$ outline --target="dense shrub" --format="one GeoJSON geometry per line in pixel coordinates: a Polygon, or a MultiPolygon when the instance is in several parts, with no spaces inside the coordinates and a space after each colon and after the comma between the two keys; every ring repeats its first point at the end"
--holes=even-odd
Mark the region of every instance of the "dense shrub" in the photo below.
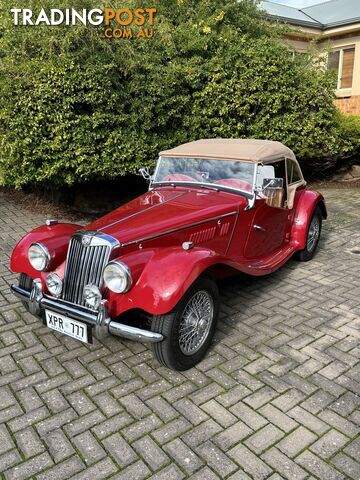
{"type": "MultiPolygon", "coordinates": [[[[153,40],[105,40],[99,27],[13,27],[8,13],[13,5],[9,0],[3,0],[5,11],[0,29],[0,182],[7,185],[50,185],[56,187],[96,179],[115,178],[136,171],[140,165],[152,165],[159,150],[190,140],[206,137],[254,137],[280,140],[293,148],[307,170],[333,166],[339,154],[351,155],[354,148],[352,140],[343,141],[344,129],[333,105],[333,78],[316,66],[310,57],[293,57],[281,43],[279,30],[263,20],[254,2],[250,0],[165,0],[157,1],[156,34],[153,40]]],[[[53,6],[49,2],[31,1],[34,10],[53,6]]],[[[56,8],[77,8],[76,2],[60,1],[56,8]]],[[[93,7],[88,1],[78,0],[78,9],[93,7]]],[[[128,1],[123,3],[139,6],[142,2],[128,1]]]]}
{"type": "Polygon", "coordinates": [[[360,164],[360,116],[350,115],[341,115],[339,114],[338,118],[339,128],[338,128],[341,150],[340,157],[340,161],[348,160],[353,161],[360,164]]]}

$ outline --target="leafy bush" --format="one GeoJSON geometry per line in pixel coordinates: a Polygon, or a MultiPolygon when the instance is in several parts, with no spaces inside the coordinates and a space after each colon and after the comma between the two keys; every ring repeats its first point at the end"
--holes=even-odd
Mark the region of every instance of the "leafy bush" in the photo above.
{"type": "MultiPolygon", "coordinates": [[[[152,166],[159,151],[183,142],[206,137],[255,137],[279,140],[293,148],[306,169],[334,166],[338,154],[350,154],[357,139],[343,141],[346,128],[333,107],[333,77],[315,66],[311,58],[292,57],[282,43],[278,29],[264,21],[253,0],[163,0],[157,3],[156,34],[153,40],[104,40],[101,28],[80,26],[72,27],[13,27],[10,15],[4,15],[0,29],[0,182],[6,185],[34,185],[58,187],[96,179],[111,179],[137,171],[140,165],[152,166]]],[[[51,8],[51,2],[31,1],[33,10],[51,8]]],[[[77,8],[76,2],[61,1],[56,8],[77,8]]],[[[90,2],[78,0],[78,8],[91,8],[90,2]]],[[[5,13],[14,5],[8,0],[3,0],[5,13]]],[[[139,6],[139,1],[131,0],[125,4],[139,6]]]]}
{"type": "Polygon", "coordinates": [[[340,113],[338,118],[339,124],[339,136],[341,149],[341,153],[340,155],[342,160],[353,160],[359,162],[360,152],[360,116],[350,115],[341,115],[340,113]]]}

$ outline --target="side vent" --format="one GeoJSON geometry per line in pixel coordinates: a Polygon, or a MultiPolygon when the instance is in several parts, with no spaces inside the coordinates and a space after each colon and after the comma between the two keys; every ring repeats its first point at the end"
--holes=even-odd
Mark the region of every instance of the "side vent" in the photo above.
{"type": "Polygon", "coordinates": [[[212,240],[215,236],[216,231],[216,227],[214,225],[214,227],[198,231],[191,234],[190,237],[189,241],[194,243],[197,244],[205,242],[212,240]]]}
{"type": "Polygon", "coordinates": [[[226,223],[224,223],[221,227],[220,232],[220,236],[224,236],[228,234],[230,226],[230,223],[228,222],[226,223]]]}

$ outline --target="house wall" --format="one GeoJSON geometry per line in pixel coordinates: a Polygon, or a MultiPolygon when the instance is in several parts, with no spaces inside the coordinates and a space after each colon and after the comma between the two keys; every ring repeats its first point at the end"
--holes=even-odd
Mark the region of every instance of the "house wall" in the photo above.
{"type": "Polygon", "coordinates": [[[360,96],[360,35],[350,37],[334,39],[329,39],[326,41],[319,44],[320,48],[326,48],[327,45],[330,44],[332,49],[355,46],[354,72],[353,77],[353,84],[351,89],[347,89],[337,90],[336,93],[337,97],[341,98],[355,96],[360,96]]]}
{"type": "Polygon", "coordinates": [[[339,98],[335,100],[335,104],[344,114],[355,115],[360,115],[360,95],[356,95],[358,96],[352,96],[348,98],[339,98]]]}
{"type": "Polygon", "coordinates": [[[353,80],[352,88],[348,89],[340,89],[336,90],[336,97],[335,104],[343,113],[347,114],[360,115],[360,32],[359,27],[354,33],[354,26],[352,31],[351,33],[345,29],[338,28],[332,32],[328,32],[324,35],[320,33],[309,32],[304,29],[302,33],[298,31],[292,35],[290,34],[286,41],[289,47],[299,52],[306,52],[311,42],[317,41],[317,47],[321,52],[329,48],[334,49],[355,46],[355,54],[353,80]]]}

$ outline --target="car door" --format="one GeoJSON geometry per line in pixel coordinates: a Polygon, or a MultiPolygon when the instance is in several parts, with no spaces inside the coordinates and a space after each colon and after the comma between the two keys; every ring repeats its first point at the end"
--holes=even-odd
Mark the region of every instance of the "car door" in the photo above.
{"type": "Polygon", "coordinates": [[[289,211],[286,207],[286,176],[285,159],[270,164],[273,166],[274,178],[282,178],[284,187],[283,197],[280,206],[271,206],[267,204],[264,198],[257,198],[255,203],[252,221],[246,244],[244,253],[246,258],[254,258],[265,257],[280,248],[285,242],[287,228],[289,220],[289,211]]]}

